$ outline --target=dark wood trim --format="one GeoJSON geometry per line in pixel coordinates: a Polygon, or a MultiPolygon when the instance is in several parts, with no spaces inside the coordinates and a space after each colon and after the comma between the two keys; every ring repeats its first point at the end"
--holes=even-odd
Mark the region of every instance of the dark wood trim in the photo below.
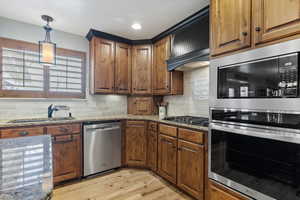
{"type": "Polygon", "coordinates": [[[133,45],[142,45],[153,44],[151,39],[144,39],[142,40],[132,40],[131,43],[133,45]]]}
{"type": "Polygon", "coordinates": [[[190,16],[173,26],[165,31],[150,39],[135,40],[131,40],[123,37],[100,31],[94,29],[90,29],[86,37],[90,42],[93,36],[94,37],[100,37],[106,39],[124,43],[131,45],[140,45],[153,44],[158,41],[165,37],[174,33],[178,30],[193,23],[193,22],[202,18],[203,17],[207,16],[209,13],[209,6],[207,6],[190,16]]]}
{"type": "Polygon", "coordinates": [[[190,25],[190,24],[194,23],[194,21],[198,20],[208,15],[209,13],[209,6],[207,6],[205,7],[194,14],[188,17],[170,28],[154,37],[151,39],[153,43],[154,43],[160,40],[165,37],[174,33],[178,30],[185,27],[190,25]]]}
{"type": "Polygon", "coordinates": [[[111,40],[118,42],[124,43],[126,44],[130,44],[130,45],[132,44],[132,40],[130,40],[126,38],[119,36],[108,33],[107,33],[93,29],[90,29],[86,37],[89,41],[95,36],[95,37],[99,37],[104,39],[111,40]]]}

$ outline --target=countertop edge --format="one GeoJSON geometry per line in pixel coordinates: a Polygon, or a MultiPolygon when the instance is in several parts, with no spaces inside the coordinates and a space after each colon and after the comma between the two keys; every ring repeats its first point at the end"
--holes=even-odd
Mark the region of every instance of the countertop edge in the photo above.
{"type": "Polygon", "coordinates": [[[61,124],[80,123],[88,122],[105,121],[110,121],[115,120],[113,121],[124,120],[137,120],[152,121],[171,125],[180,126],[178,127],[193,129],[203,131],[208,131],[208,127],[198,126],[179,123],[165,120],[161,120],[156,116],[151,116],[131,115],[120,115],[116,116],[98,117],[80,117],[70,120],[55,121],[35,122],[15,123],[4,122],[0,122],[0,131],[1,129],[10,128],[14,128],[32,126],[40,126],[57,125],[61,124]]]}

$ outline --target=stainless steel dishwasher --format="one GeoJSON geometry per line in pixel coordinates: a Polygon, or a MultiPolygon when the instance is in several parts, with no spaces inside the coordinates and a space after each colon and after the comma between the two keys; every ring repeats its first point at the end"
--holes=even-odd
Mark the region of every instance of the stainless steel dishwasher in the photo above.
{"type": "Polygon", "coordinates": [[[117,168],[121,166],[121,122],[103,122],[99,123],[93,122],[89,122],[84,124],[84,156],[84,176],[88,176],[97,173],[117,168]]]}

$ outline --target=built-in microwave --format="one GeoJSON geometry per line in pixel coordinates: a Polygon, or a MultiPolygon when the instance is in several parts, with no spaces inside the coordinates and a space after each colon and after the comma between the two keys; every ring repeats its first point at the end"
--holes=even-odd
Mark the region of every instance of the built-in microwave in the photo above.
{"type": "Polygon", "coordinates": [[[218,66],[217,71],[218,78],[217,85],[217,95],[218,99],[232,99],[255,98],[290,98],[299,96],[299,72],[298,68],[299,64],[299,53],[294,53],[256,60],[225,66],[218,66]]]}

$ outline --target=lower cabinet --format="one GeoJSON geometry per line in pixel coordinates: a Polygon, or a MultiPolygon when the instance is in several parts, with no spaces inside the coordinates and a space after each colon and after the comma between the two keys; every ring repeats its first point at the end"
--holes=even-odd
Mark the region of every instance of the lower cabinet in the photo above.
{"type": "Polygon", "coordinates": [[[148,140],[147,157],[147,166],[153,171],[157,171],[157,155],[158,139],[157,132],[152,130],[148,130],[148,140]]]}
{"type": "Polygon", "coordinates": [[[249,199],[239,194],[229,190],[230,189],[225,188],[218,184],[213,182],[214,181],[209,181],[208,187],[209,193],[209,200],[249,200],[249,199]]]}
{"type": "Polygon", "coordinates": [[[80,178],[82,174],[82,149],[81,140],[82,142],[81,133],[81,124],[66,124],[62,125],[55,125],[46,127],[46,133],[52,135],[52,141],[53,163],[53,181],[55,185],[61,182],[73,179],[80,178]]]}
{"type": "Polygon", "coordinates": [[[168,180],[173,183],[176,184],[177,180],[177,138],[172,137],[160,134],[159,136],[158,145],[158,172],[160,175],[168,180]]]}
{"type": "Polygon", "coordinates": [[[131,166],[144,167],[146,166],[147,150],[147,143],[146,126],[146,122],[142,121],[127,121],[126,128],[125,138],[126,158],[125,162],[127,166],[131,166]]]}
{"type": "Polygon", "coordinates": [[[81,135],[79,134],[73,135],[69,134],[71,135],[56,136],[52,137],[53,155],[53,178],[54,184],[56,184],[60,182],[72,179],[79,178],[81,175],[81,161],[80,157],[81,153],[81,135]]]}
{"type": "Polygon", "coordinates": [[[204,146],[180,140],[179,139],[178,144],[178,160],[177,169],[178,167],[177,174],[177,185],[182,189],[197,199],[203,199],[204,195],[204,146]]]}

